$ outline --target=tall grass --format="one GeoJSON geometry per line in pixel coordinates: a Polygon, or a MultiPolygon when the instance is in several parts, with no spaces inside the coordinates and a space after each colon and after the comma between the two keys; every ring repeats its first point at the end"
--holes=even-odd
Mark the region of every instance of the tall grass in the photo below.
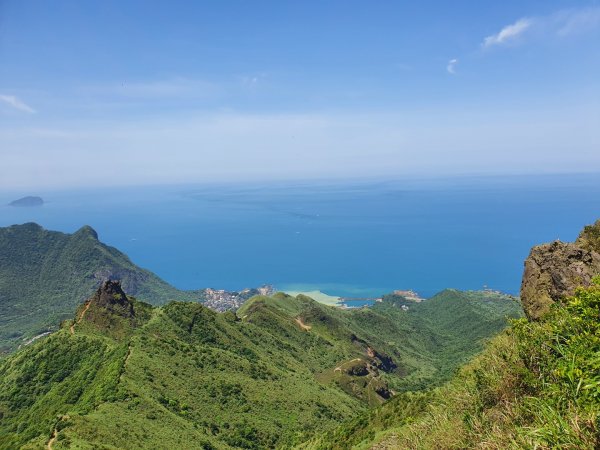
{"type": "Polygon", "coordinates": [[[327,449],[365,448],[382,449],[461,449],[465,448],[498,449],[600,449],[600,277],[591,287],[578,289],[575,295],[558,304],[540,321],[514,320],[509,330],[491,341],[484,352],[467,365],[447,384],[428,393],[400,395],[378,409],[342,426],[337,430],[311,443],[308,447],[327,449]]]}

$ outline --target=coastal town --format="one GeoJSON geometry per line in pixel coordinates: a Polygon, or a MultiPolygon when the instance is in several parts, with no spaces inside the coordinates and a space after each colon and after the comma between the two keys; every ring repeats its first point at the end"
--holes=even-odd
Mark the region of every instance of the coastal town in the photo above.
{"type": "Polygon", "coordinates": [[[206,288],[199,291],[199,300],[208,307],[216,311],[221,312],[232,310],[236,310],[248,299],[254,296],[259,295],[269,296],[275,293],[275,288],[271,285],[264,285],[257,288],[247,288],[238,292],[219,289],[206,288]]]}

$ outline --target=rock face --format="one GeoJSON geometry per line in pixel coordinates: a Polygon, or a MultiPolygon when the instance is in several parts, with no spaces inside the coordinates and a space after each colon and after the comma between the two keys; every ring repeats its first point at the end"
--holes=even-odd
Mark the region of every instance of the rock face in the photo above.
{"type": "Polygon", "coordinates": [[[130,298],[123,292],[120,282],[110,280],[103,283],[96,293],[81,306],[75,319],[74,324],[71,328],[72,335],[80,325],[90,327],[106,335],[116,339],[120,339],[130,334],[137,325],[143,323],[148,317],[150,305],[139,302],[130,298]]]}
{"type": "Polygon", "coordinates": [[[600,275],[600,220],[593,225],[587,226],[574,243],[565,243],[558,241],[533,247],[525,263],[524,271],[521,288],[521,301],[526,315],[531,319],[539,319],[549,308],[551,304],[558,301],[566,296],[572,295],[578,286],[588,286],[594,276],[600,275]]]}
{"type": "Polygon", "coordinates": [[[134,318],[134,310],[132,302],[127,297],[121,287],[121,282],[109,280],[104,282],[102,286],[98,289],[96,293],[89,301],[99,308],[105,309],[110,313],[129,319],[134,318]]]}

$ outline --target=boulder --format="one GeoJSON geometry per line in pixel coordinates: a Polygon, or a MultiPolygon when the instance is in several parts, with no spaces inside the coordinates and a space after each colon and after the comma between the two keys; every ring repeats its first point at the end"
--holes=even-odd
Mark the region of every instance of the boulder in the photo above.
{"type": "Polygon", "coordinates": [[[585,228],[575,243],[566,243],[558,241],[533,247],[524,264],[524,272],[521,287],[521,302],[527,317],[534,320],[538,319],[548,311],[551,304],[573,294],[578,286],[589,286],[593,277],[600,275],[600,220],[594,224],[585,228]]]}

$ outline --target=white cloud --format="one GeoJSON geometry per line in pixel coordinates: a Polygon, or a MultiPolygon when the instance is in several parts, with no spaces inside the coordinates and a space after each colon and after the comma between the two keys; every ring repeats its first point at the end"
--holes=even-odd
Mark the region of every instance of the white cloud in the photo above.
{"type": "Polygon", "coordinates": [[[556,17],[556,21],[559,27],[557,33],[560,37],[588,32],[600,27],[600,9],[599,7],[576,10],[568,10],[557,13],[556,17]]]}
{"type": "Polygon", "coordinates": [[[451,59],[448,63],[446,67],[447,72],[453,75],[456,74],[456,65],[458,64],[459,60],[455,58],[456,59],[451,59]]]}
{"type": "Polygon", "coordinates": [[[0,101],[10,106],[11,107],[20,111],[25,112],[32,114],[36,112],[34,109],[18,98],[16,96],[0,94],[0,101]]]}
{"type": "Polygon", "coordinates": [[[487,48],[512,42],[516,40],[534,24],[533,19],[523,18],[518,20],[513,24],[504,27],[496,34],[486,37],[482,43],[482,47],[487,48]]]}
{"type": "Polygon", "coordinates": [[[549,15],[526,18],[522,18],[518,20],[513,24],[504,27],[497,33],[489,36],[484,39],[481,45],[482,48],[487,49],[496,46],[505,45],[516,42],[527,34],[538,38],[536,39],[547,40],[553,37],[557,37],[561,38],[572,35],[589,33],[600,28],[600,7],[591,7],[589,8],[569,9],[561,10],[549,15]]]}

